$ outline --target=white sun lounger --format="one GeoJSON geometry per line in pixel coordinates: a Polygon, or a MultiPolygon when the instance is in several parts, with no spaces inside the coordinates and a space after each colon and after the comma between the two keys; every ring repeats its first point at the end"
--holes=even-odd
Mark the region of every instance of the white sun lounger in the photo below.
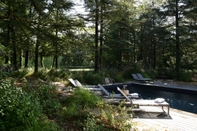
{"type": "Polygon", "coordinates": [[[169,116],[169,103],[168,103],[162,98],[158,98],[154,100],[150,100],[138,99],[133,99],[131,100],[118,86],[117,89],[127,100],[128,101],[132,104],[131,105],[146,106],[161,106],[163,111],[165,112],[164,109],[164,107],[167,107],[167,113],[169,116]]]}
{"type": "Polygon", "coordinates": [[[67,79],[71,82],[74,87],[80,87],[88,90],[95,91],[101,91],[101,89],[96,87],[96,85],[82,85],[78,80],[74,80],[71,78],[67,79]]]}
{"type": "MultiPolygon", "coordinates": [[[[119,98],[123,98],[125,97],[120,94],[116,94],[108,92],[101,84],[98,84],[98,87],[103,91],[105,95],[109,97],[119,98]]],[[[137,93],[132,93],[127,96],[129,98],[139,98],[139,94],[137,93]]]]}

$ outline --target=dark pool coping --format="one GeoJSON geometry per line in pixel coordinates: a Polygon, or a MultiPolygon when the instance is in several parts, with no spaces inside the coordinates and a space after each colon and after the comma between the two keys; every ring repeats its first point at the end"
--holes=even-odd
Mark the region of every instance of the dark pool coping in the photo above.
{"type": "Polygon", "coordinates": [[[138,87],[151,88],[159,90],[171,91],[175,92],[188,93],[193,94],[197,94],[197,86],[184,85],[180,84],[168,83],[164,82],[160,82],[146,83],[133,82],[133,86],[138,87]]]}
{"type": "Polygon", "coordinates": [[[132,86],[136,87],[145,88],[149,88],[159,90],[163,90],[167,91],[178,92],[192,94],[197,94],[197,86],[187,85],[178,84],[170,83],[163,82],[157,81],[149,83],[135,82],[134,80],[133,82],[121,83],[117,83],[117,84],[115,83],[111,85],[104,85],[104,87],[108,88],[123,87],[123,85],[127,85],[128,87],[132,87],[132,86]]]}

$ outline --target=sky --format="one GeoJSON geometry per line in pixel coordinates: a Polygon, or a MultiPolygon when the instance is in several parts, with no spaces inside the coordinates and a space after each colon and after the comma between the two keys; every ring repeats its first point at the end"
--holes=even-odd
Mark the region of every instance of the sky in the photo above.
{"type": "Polygon", "coordinates": [[[83,4],[83,0],[71,0],[75,5],[72,10],[71,13],[71,14],[75,15],[80,13],[81,15],[81,13],[85,13],[84,5],[83,4]]]}

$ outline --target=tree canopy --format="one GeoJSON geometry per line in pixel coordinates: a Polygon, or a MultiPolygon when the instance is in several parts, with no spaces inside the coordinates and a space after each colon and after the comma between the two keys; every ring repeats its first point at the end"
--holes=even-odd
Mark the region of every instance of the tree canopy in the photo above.
{"type": "Polygon", "coordinates": [[[11,65],[15,71],[21,68],[27,68],[33,62],[34,71],[37,72],[39,67],[44,66],[43,62],[44,58],[49,57],[53,58],[52,66],[56,68],[72,66],[93,66],[96,71],[110,67],[119,69],[131,66],[136,63],[141,68],[147,70],[154,70],[171,69],[175,70],[176,79],[179,79],[181,70],[195,70],[197,65],[196,52],[197,54],[197,19],[197,2],[194,0],[177,0],[143,1],[137,2],[133,0],[83,0],[86,13],[82,12],[80,14],[72,15],[70,13],[75,5],[72,1],[66,0],[1,0],[0,5],[0,66],[11,65]]]}

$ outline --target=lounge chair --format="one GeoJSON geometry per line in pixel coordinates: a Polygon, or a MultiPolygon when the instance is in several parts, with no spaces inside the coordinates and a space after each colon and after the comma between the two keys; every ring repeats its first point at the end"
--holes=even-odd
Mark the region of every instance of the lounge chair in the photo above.
{"type": "Polygon", "coordinates": [[[140,81],[144,81],[142,82],[146,81],[144,79],[140,79],[136,74],[131,74],[134,80],[140,81]]]}
{"type": "Polygon", "coordinates": [[[139,73],[136,74],[138,78],[146,81],[151,81],[153,80],[149,78],[145,78],[139,73]]]}
{"type": "Polygon", "coordinates": [[[74,80],[71,78],[67,79],[71,82],[74,87],[80,87],[88,90],[95,91],[101,91],[101,90],[99,87],[98,89],[96,85],[82,85],[78,80],[74,80]]]}
{"type": "MultiPolygon", "coordinates": [[[[103,92],[107,97],[121,98],[123,98],[125,97],[120,94],[116,94],[108,92],[101,84],[98,84],[98,86],[103,92]]],[[[139,98],[139,94],[137,93],[132,93],[128,95],[125,95],[129,98],[139,98]]]]}
{"type": "Polygon", "coordinates": [[[153,100],[136,99],[130,99],[118,86],[117,89],[126,99],[131,105],[137,105],[137,107],[144,106],[161,106],[163,111],[165,112],[163,107],[167,107],[167,114],[169,117],[169,103],[168,103],[162,98],[157,98],[153,100]]]}
{"type": "Polygon", "coordinates": [[[106,77],[105,78],[105,84],[108,85],[123,84],[121,83],[114,83],[114,80],[112,78],[106,77]]]}
{"type": "Polygon", "coordinates": [[[106,77],[105,80],[105,84],[108,85],[112,84],[113,82],[109,79],[111,78],[106,77]]]}

